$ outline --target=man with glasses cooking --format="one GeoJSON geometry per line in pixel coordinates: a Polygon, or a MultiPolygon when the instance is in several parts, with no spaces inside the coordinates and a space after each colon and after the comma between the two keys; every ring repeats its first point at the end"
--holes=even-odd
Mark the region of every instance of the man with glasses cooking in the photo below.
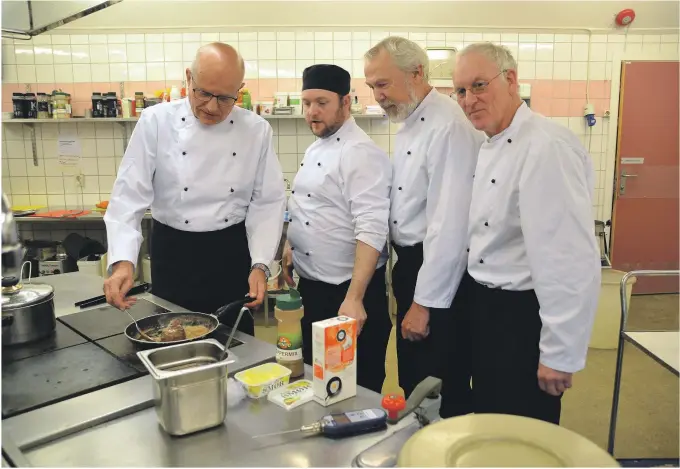
{"type": "MultiPolygon", "coordinates": [[[[105,217],[108,241],[108,258],[111,275],[104,284],[107,301],[118,308],[129,308],[135,301],[125,296],[133,284],[133,275],[142,241],[141,220],[147,208],[151,207],[154,222],[150,245],[152,264],[153,294],[191,311],[213,313],[218,307],[248,295],[256,299],[248,305],[253,307],[262,303],[269,273],[268,266],[275,256],[282,232],[285,201],[283,174],[272,144],[272,128],[264,119],[235,105],[245,74],[243,59],[233,47],[219,42],[200,47],[191,68],[186,70],[188,98],[146,108],[132,134],[115,183],[105,217]]],[[[244,314],[238,329],[249,334],[255,333],[252,317],[244,314]]],[[[232,324],[235,318],[226,318],[224,322],[232,324]]]]}
{"type": "Polygon", "coordinates": [[[594,174],[590,155],[570,130],[533,112],[520,98],[516,61],[506,48],[488,43],[469,45],[458,55],[454,75],[454,88],[458,102],[475,128],[485,133],[487,137],[480,150],[475,172],[468,228],[468,264],[455,300],[463,305],[470,322],[472,390],[475,413],[514,414],[560,424],[561,395],[572,385],[572,373],[583,369],[599,296],[601,268],[592,215],[594,174]]]}

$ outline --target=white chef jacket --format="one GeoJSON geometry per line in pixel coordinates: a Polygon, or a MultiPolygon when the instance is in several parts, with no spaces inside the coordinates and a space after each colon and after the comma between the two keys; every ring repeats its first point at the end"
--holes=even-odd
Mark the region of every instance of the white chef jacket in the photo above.
{"type": "Polygon", "coordinates": [[[389,158],[355,122],[351,116],[336,133],[328,137],[316,140],[307,150],[300,168],[294,180],[294,185],[288,206],[290,217],[287,234],[293,253],[294,267],[301,277],[337,285],[351,279],[353,271],[357,241],[362,241],[381,253],[377,267],[383,267],[387,258],[386,244],[388,229],[392,167],[389,158]]]}
{"type": "Polygon", "coordinates": [[[224,121],[215,125],[202,125],[194,115],[187,98],[146,108],[132,134],[118,173],[104,219],[107,230],[109,267],[117,261],[126,260],[136,263],[142,241],[141,220],[147,208],[151,207],[154,219],[178,230],[200,232],[219,230],[245,221],[252,263],[268,264],[273,260],[281,237],[285,207],[285,189],[281,167],[272,145],[272,128],[262,117],[236,106],[224,121]]]}
{"type": "Polygon", "coordinates": [[[588,344],[597,306],[600,289],[601,264],[592,215],[594,173],[590,157],[576,136],[569,130],[533,112],[523,103],[517,111],[511,124],[505,131],[487,140],[481,148],[475,176],[469,228],[470,246],[468,271],[475,280],[490,287],[508,290],[535,290],[539,302],[542,327],[540,343],[540,362],[546,366],[564,372],[576,372],[584,367],[588,344]]]}
{"type": "Polygon", "coordinates": [[[416,109],[406,120],[402,128],[397,132],[393,156],[394,173],[390,227],[391,238],[398,246],[411,246],[423,242],[424,260],[419,272],[415,292],[414,301],[422,306],[434,308],[449,308],[456,292],[467,263],[467,224],[472,188],[472,179],[479,149],[484,139],[483,135],[472,127],[459,105],[450,98],[433,88],[416,109]]]}

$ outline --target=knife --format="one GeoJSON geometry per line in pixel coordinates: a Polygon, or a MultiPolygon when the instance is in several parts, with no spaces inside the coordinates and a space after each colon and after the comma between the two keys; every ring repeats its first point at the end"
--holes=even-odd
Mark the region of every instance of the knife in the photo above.
{"type": "MultiPolygon", "coordinates": [[[[106,295],[101,295],[99,296],[84,300],[74,303],[74,306],[79,306],[81,309],[106,303],[106,295]]],[[[143,283],[130,289],[126,295],[127,296],[139,294],[149,292],[151,289],[151,284],[147,283],[143,283]]]]}

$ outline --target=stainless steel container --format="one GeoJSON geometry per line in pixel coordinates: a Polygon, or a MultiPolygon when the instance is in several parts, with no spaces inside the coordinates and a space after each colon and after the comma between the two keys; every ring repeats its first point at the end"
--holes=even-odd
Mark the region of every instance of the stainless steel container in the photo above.
{"type": "Polygon", "coordinates": [[[219,361],[224,346],[212,338],[171,346],[138,352],[138,356],[153,377],[153,394],[159,423],[166,432],[172,435],[184,435],[221,425],[226,417],[227,405],[227,366],[237,360],[230,350],[227,360],[219,361]]]}
{"type": "Polygon", "coordinates": [[[50,285],[38,284],[26,284],[18,283],[16,278],[2,278],[2,346],[18,345],[40,340],[52,334],[56,327],[56,322],[54,300],[54,289],[50,285]]]}

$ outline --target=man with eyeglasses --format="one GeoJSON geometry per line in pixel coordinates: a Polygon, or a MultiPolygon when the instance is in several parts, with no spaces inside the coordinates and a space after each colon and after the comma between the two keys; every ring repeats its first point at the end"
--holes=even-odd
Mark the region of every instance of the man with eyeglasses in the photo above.
{"type": "MultiPolygon", "coordinates": [[[[221,42],[200,47],[190,69],[186,70],[188,95],[186,99],[161,104],[145,109],[132,134],[115,183],[105,218],[108,240],[108,262],[112,273],[104,287],[108,303],[122,309],[130,307],[135,300],[125,296],[133,283],[133,274],[142,240],[141,219],[149,206],[154,220],[150,247],[152,266],[153,293],[190,311],[212,313],[221,306],[248,295],[256,299],[247,305],[253,307],[263,303],[269,264],[275,256],[281,237],[285,207],[285,191],[282,171],[272,144],[272,128],[262,117],[235,105],[245,74],[243,59],[234,48],[221,42]]],[[[252,335],[255,327],[252,318],[244,314],[238,329],[252,335]]],[[[233,324],[235,318],[226,318],[226,324],[233,324]]]]}
{"type": "Polygon", "coordinates": [[[473,125],[488,136],[480,150],[475,174],[468,231],[468,267],[455,299],[464,305],[470,320],[472,352],[472,381],[475,412],[514,414],[559,424],[562,393],[572,385],[572,374],[584,367],[600,289],[601,264],[592,219],[594,173],[590,155],[571,131],[531,111],[520,97],[516,61],[505,47],[484,43],[469,46],[459,53],[454,71],[454,93],[473,125]]]}
{"type": "Polygon", "coordinates": [[[394,172],[391,196],[390,233],[397,260],[392,273],[392,285],[397,304],[397,346],[399,382],[407,397],[428,374],[443,379],[441,417],[450,417],[471,412],[470,379],[468,367],[467,331],[453,299],[466,266],[467,224],[474,168],[483,136],[472,127],[455,101],[429,85],[429,61],[426,52],[414,42],[400,37],[388,37],[365,53],[365,78],[376,100],[393,122],[403,124],[396,136],[393,153],[394,172]]]}

